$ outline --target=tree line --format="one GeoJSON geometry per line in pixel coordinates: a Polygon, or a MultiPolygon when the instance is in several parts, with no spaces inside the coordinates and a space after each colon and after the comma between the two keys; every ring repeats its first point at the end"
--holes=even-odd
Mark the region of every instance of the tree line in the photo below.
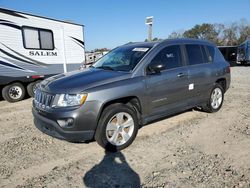
{"type": "MultiPolygon", "coordinates": [[[[219,46],[232,46],[241,44],[243,42],[249,38],[250,38],[250,22],[244,19],[239,20],[241,21],[234,22],[230,24],[212,24],[208,23],[198,24],[193,27],[190,29],[183,31],[175,31],[171,33],[168,37],[169,39],[178,38],[189,38],[204,39],[209,40],[213,42],[219,46]]],[[[156,37],[154,40],[157,39],[156,37]]]]}
{"type": "MultiPolygon", "coordinates": [[[[183,38],[190,38],[203,39],[208,40],[213,42],[219,46],[233,46],[238,45],[245,41],[245,40],[250,39],[250,22],[245,19],[241,19],[240,21],[234,22],[230,24],[222,24],[214,23],[216,24],[206,23],[198,24],[191,28],[191,29],[172,32],[168,37],[168,39],[183,38]]],[[[163,40],[156,37],[152,40],[154,41],[163,40]]]]}
{"type": "Polygon", "coordinates": [[[110,49],[106,48],[96,48],[96,49],[89,51],[85,51],[89,53],[100,52],[110,51],[110,49]]]}

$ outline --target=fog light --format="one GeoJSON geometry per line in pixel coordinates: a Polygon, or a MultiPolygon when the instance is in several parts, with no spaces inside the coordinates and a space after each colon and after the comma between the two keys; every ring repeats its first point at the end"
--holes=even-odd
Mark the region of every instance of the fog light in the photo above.
{"type": "Polygon", "coordinates": [[[60,127],[64,128],[71,127],[73,125],[74,119],[72,118],[67,118],[69,119],[65,119],[57,120],[57,121],[60,126],[60,127]]]}

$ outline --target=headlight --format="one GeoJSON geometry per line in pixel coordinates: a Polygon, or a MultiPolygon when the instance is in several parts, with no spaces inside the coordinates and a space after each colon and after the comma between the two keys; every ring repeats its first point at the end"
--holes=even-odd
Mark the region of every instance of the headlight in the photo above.
{"type": "Polygon", "coordinates": [[[86,100],[87,98],[87,94],[59,94],[56,103],[55,102],[54,107],[64,107],[79,106],[83,104],[86,100]]]}

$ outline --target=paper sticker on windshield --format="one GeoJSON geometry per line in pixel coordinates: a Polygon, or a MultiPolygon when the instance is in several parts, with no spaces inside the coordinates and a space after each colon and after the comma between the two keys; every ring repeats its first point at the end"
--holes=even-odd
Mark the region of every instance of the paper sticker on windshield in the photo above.
{"type": "Polygon", "coordinates": [[[148,51],[149,48],[135,48],[131,51],[144,52],[148,51]]]}

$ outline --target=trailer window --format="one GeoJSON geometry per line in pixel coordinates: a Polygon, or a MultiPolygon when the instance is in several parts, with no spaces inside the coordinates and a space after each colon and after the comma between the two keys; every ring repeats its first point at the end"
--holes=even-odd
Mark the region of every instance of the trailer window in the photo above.
{"type": "Polygon", "coordinates": [[[51,31],[49,31],[41,30],[40,33],[41,49],[53,49],[53,35],[51,31]]]}
{"type": "Polygon", "coordinates": [[[37,30],[36,29],[24,28],[23,32],[24,34],[24,47],[27,48],[39,49],[40,45],[39,44],[39,35],[37,30]]]}
{"type": "Polygon", "coordinates": [[[28,27],[24,26],[22,30],[23,32],[23,40],[24,48],[29,49],[48,50],[53,50],[54,48],[53,34],[52,31],[44,29],[28,27]]]}

